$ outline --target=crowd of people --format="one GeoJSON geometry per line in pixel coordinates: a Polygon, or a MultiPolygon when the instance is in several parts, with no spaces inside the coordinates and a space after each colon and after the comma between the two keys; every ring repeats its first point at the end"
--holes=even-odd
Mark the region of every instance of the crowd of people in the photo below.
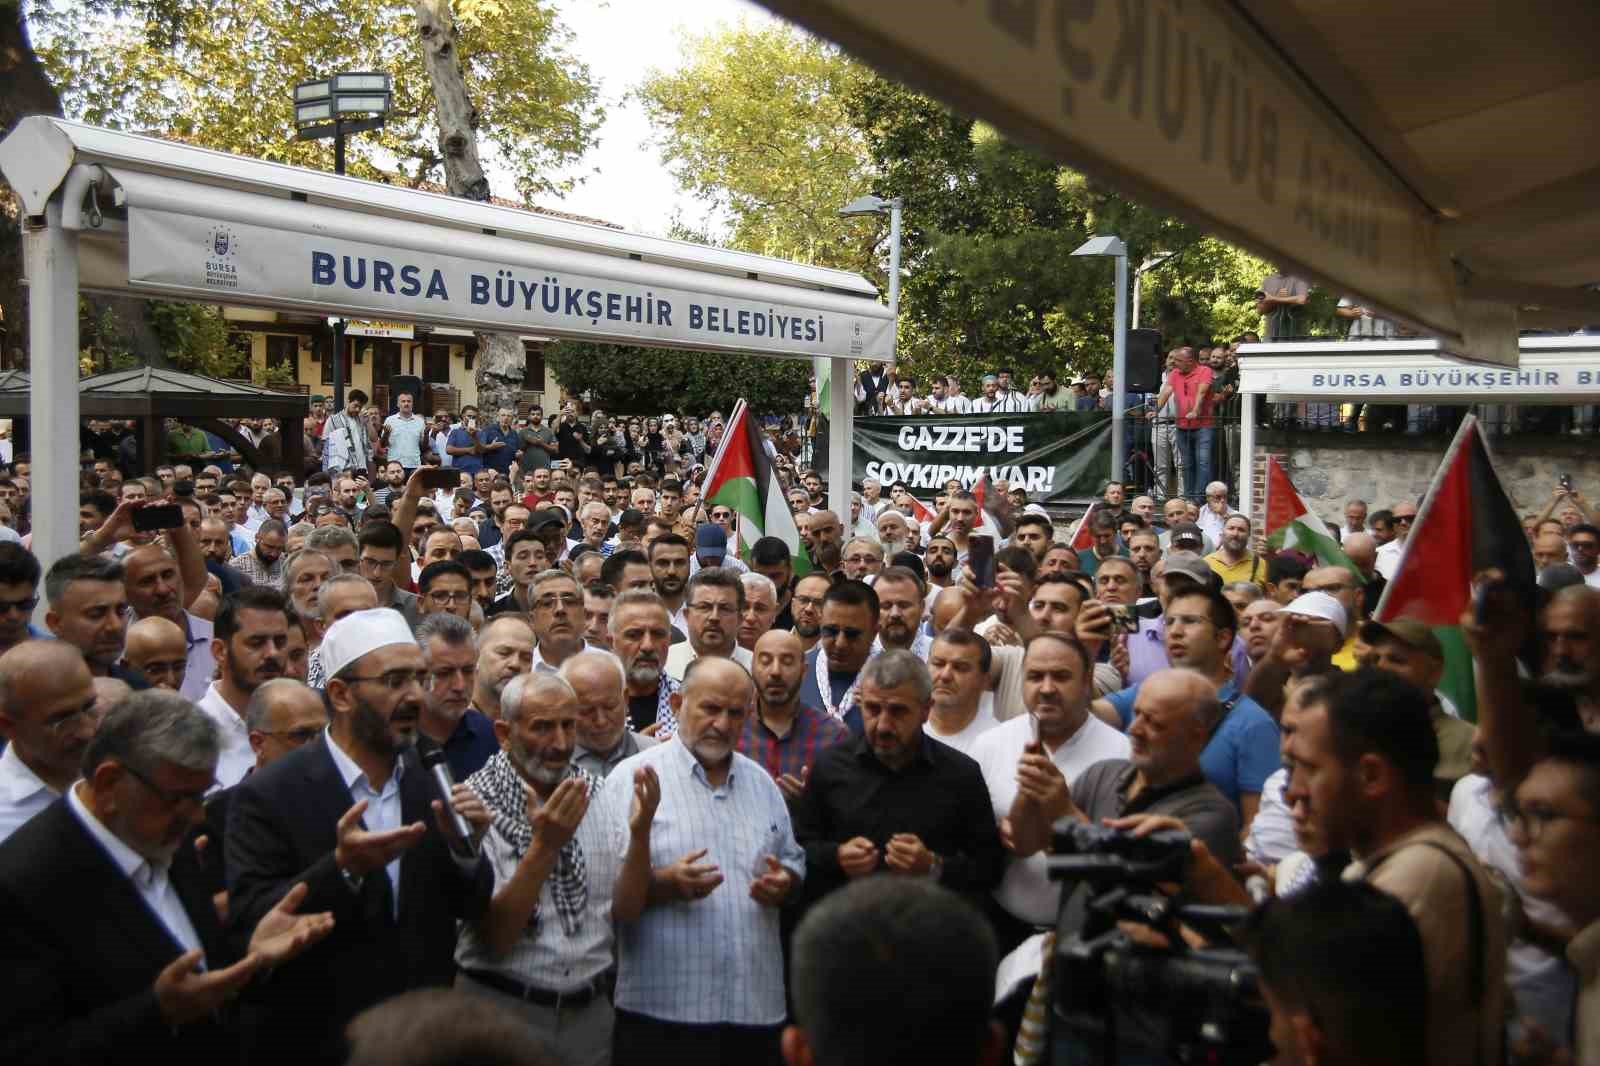
{"type": "MultiPolygon", "coordinates": [[[[730,505],[700,498],[704,449],[605,450],[559,417],[428,423],[405,403],[372,433],[357,392],[321,425],[323,468],[311,475],[253,473],[196,439],[146,476],[90,449],[83,469],[78,553],[35,559],[24,535],[0,544],[0,806],[0,1046],[14,1062],[92,1062],[130,1055],[181,1061],[460,1062],[493,1034],[504,1061],[589,1063],[965,1062],[1011,1054],[1051,966],[1031,938],[1058,925],[1064,891],[1045,872],[1054,831],[1068,818],[1140,834],[1170,827],[1194,838],[1184,898],[1263,907],[1250,937],[1283,1061],[1489,1063],[1505,1058],[1600,1063],[1600,741],[1600,518],[1566,485],[1528,525],[1540,588],[1487,587],[1485,611],[1461,619],[1477,668],[1476,727],[1439,691],[1446,653],[1427,624],[1371,616],[1411,537],[1417,506],[1351,504],[1339,525],[1349,568],[1268,550],[1219,482],[1162,500],[1108,483],[1080,548],[1025,491],[996,483],[983,503],[953,482],[925,509],[900,486],[867,481],[836,511],[815,471],[779,463],[800,542],[741,536],[730,505]],[[1037,974],[994,1002],[998,960],[1030,949],[1037,974]]],[[[21,455],[0,483],[0,503],[26,516],[29,466],[21,455]]]]}

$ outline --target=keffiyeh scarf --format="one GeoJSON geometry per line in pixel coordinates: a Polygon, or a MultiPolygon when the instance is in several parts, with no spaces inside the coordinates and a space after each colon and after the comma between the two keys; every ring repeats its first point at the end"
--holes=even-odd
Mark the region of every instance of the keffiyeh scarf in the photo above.
{"type": "MultiPolygon", "coordinates": [[[[516,859],[520,861],[532,845],[534,832],[528,813],[528,787],[504,751],[499,751],[465,782],[481,799],[490,812],[492,825],[511,846],[516,859]]],[[[588,902],[587,868],[582,848],[575,834],[562,848],[549,880],[552,896],[559,919],[566,934],[573,935],[582,921],[588,902]]],[[[588,795],[592,797],[598,785],[597,778],[573,765],[568,772],[582,781],[588,795]]],[[[540,919],[540,909],[537,905],[529,919],[529,929],[537,929],[540,919]]]]}

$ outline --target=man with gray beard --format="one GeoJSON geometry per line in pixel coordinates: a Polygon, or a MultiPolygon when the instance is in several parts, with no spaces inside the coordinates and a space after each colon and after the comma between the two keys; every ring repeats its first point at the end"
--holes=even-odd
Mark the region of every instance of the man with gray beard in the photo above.
{"type": "Polygon", "coordinates": [[[1573,586],[1557,591],[1544,611],[1541,626],[1546,656],[1545,669],[1547,679],[1572,691],[1585,727],[1589,732],[1600,732],[1600,592],[1587,586],[1573,586]]]}
{"type": "Polygon", "coordinates": [[[665,670],[666,655],[671,645],[671,622],[666,605],[656,593],[642,588],[622,592],[615,601],[609,621],[613,650],[621,660],[625,671],[628,727],[636,731],[665,741],[676,729],[676,720],[670,701],[680,686],[665,670]]]}
{"type": "Polygon", "coordinates": [[[613,956],[613,926],[609,918],[620,853],[610,842],[608,820],[602,811],[590,812],[591,799],[598,800],[599,779],[573,764],[580,713],[579,696],[563,677],[544,672],[519,674],[504,686],[499,717],[493,727],[501,749],[465,783],[484,803],[491,819],[481,847],[494,873],[495,891],[485,914],[462,925],[456,952],[456,987],[521,1015],[567,1063],[577,1066],[605,1066],[610,1060],[613,1018],[608,976],[613,956]]]}
{"type": "Polygon", "coordinates": [[[905,517],[899,510],[891,508],[884,511],[878,516],[876,524],[877,539],[883,548],[885,559],[891,558],[897,553],[908,550],[910,543],[910,530],[905,517]]]}

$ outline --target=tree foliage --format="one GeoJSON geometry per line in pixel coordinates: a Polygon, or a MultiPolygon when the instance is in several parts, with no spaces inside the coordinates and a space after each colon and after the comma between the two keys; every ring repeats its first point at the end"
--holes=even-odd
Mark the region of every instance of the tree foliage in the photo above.
{"type": "Polygon", "coordinates": [[[730,221],[725,243],[733,248],[811,263],[860,270],[875,259],[871,230],[837,214],[838,207],[866,191],[871,165],[864,139],[851,123],[844,107],[859,82],[873,76],[831,45],[782,24],[755,29],[741,23],[682,41],[682,64],[672,71],[651,70],[637,91],[656,132],[663,159],[682,187],[719,208],[730,221]]]}
{"type": "Polygon", "coordinates": [[[568,341],[547,348],[544,356],[560,382],[573,394],[591,393],[594,404],[609,412],[646,415],[669,411],[700,417],[715,409],[727,411],[737,399],[744,398],[756,413],[790,414],[802,410],[809,386],[809,361],[568,341]]]}
{"type": "MultiPolygon", "coordinates": [[[[331,142],[293,140],[293,84],[344,70],[384,70],[394,77],[393,109],[383,132],[350,138],[349,173],[414,184],[442,181],[442,167],[427,75],[422,64],[412,5],[401,0],[296,0],[227,0],[219,2],[78,3],[36,4],[32,19],[36,45],[68,115],[97,125],[143,131],[249,156],[330,170],[331,142]]],[[[590,71],[565,50],[569,36],[551,5],[537,0],[458,0],[454,10],[461,33],[458,56],[479,106],[479,134],[515,176],[516,191],[523,199],[566,187],[555,175],[590,147],[602,113],[590,71]]]]}

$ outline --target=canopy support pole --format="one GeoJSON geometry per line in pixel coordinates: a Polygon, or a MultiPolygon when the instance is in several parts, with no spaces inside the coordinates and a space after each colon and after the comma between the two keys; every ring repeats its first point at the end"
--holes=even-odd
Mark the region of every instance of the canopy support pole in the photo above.
{"type": "Polygon", "coordinates": [[[1241,393],[1240,418],[1239,477],[1239,512],[1251,517],[1254,503],[1253,482],[1253,460],[1256,442],[1256,428],[1257,394],[1250,392],[1241,393]]]}
{"type": "MultiPolygon", "coordinates": [[[[79,471],[79,234],[63,227],[61,201],[52,199],[43,217],[28,220],[24,237],[27,268],[30,330],[30,455],[32,463],[32,551],[46,570],[59,558],[78,551],[77,524],[79,471]]],[[[34,613],[36,622],[42,626],[46,605],[42,600],[34,613]]]]}
{"type": "Polygon", "coordinates": [[[850,530],[850,491],[853,469],[852,448],[855,374],[853,360],[847,357],[831,357],[828,459],[828,493],[829,507],[839,518],[842,530],[850,530]]]}

